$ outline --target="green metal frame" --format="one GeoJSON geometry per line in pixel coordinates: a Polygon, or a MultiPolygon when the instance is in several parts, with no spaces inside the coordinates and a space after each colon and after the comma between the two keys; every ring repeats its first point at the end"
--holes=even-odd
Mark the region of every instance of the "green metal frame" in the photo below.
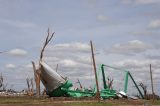
{"type": "Polygon", "coordinates": [[[102,73],[103,83],[104,89],[105,89],[109,88],[107,87],[105,75],[104,70],[104,64],[101,64],[101,69],[102,73]]]}
{"type": "Polygon", "coordinates": [[[100,69],[102,73],[103,84],[103,88],[100,92],[100,95],[103,99],[114,98],[116,97],[116,90],[109,89],[107,85],[106,80],[104,69],[104,66],[106,65],[102,64],[100,65],[100,69]]]}
{"type": "Polygon", "coordinates": [[[127,71],[126,70],[125,81],[124,88],[124,92],[127,93],[128,83],[128,76],[129,72],[127,71]]]}
{"type": "MultiPolygon", "coordinates": [[[[122,70],[126,72],[125,75],[125,81],[124,88],[124,92],[127,93],[128,85],[128,77],[130,77],[137,89],[142,99],[144,99],[144,97],[138,86],[135,81],[133,77],[129,71],[122,70]]],[[[107,87],[105,77],[104,70],[104,66],[105,66],[107,65],[101,64],[101,68],[102,72],[103,80],[104,89],[108,88],[107,87]]],[[[110,66],[106,66],[114,69],[123,70],[121,69],[115,68],[110,66]]]]}
{"type": "Polygon", "coordinates": [[[127,93],[128,81],[128,75],[130,77],[137,89],[142,99],[144,99],[144,97],[138,86],[135,81],[133,77],[129,71],[126,71],[125,79],[124,92],[127,93]]]}

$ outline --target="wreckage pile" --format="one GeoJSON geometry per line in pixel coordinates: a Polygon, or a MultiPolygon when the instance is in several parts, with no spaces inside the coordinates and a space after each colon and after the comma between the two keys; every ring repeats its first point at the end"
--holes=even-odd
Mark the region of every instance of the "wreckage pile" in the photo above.
{"type": "MultiPolygon", "coordinates": [[[[39,67],[37,68],[35,67],[34,62],[32,62],[33,66],[35,79],[36,85],[36,90],[38,95],[40,95],[40,82],[41,80],[46,90],[46,94],[50,96],[51,97],[91,97],[98,97],[99,101],[101,97],[101,99],[118,98],[125,98],[136,99],[140,98],[144,99],[144,96],[139,87],[135,81],[133,77],[129,71],[125,71],[126,75],[125,76],[125,81],[124,90],[119,92],[116,90],[112,89],[111,84],[112,86],[113,80],[108,81],[111,82],[107,85],[104,71],[104,67],[109,67],[106,65],[102,64],[100,67],[100,71],[102,76],[103,82],[103,88],[100,92],[99,90],[98,79],[96,68],[94,57],[92,41],[90,41],[91,47],[93,64],[94,68],[96,84],[92,90],[88,89],[84,89],[80,88],[80,89],[73,90],[72,86],[73,86],[72,82],[64,78],[59,74],[43,61],[43,55],[45,48],[49,42],[50,42],[53,37],[54,33],[50,34],[49,29],[48,30],[48,34],[47,36],[44,44],[41,51],[39,63],[39,67]],[[127,95],[128,77],[130,77],[134,84],[140,96],[138,97],[129,96],[127,95]]],[[[110,67],[113,68],[115,67],[110,67]]]]}
{"type": "MultiPolygon", "coordinates": [[[[75,90],[72,89],[73,84],[69,81],[65,79],[49,66],[44,62],[40,62],[41,66],[42,64],[41,75],[41,80],[44,85],[45,86],[47,95],[49,95],[51,97],[58,97],[62,96],[71,97],[91,97],[95,96],[97,92],[96,88],[93,89],[95,90],[90,90],[86,89],[80,90],[79,89],[75,90]]],[[[103,88],[100,92],[100,97],[103,99],[116,98],[125,98],[134,99],[138,99],[138,97],[129,96],[123,91],[117,92],[116,90],[110,89],[106,86],[108,86],[105,82],[106,82],[104,78],[103,77],[104,81],[104,89],[103,88]]],[[[104,70],[101,72],[104,74],[102,74],[105,78],[104,70]]],[[[102,68],[105,65],[101,65],[102,68]]],[[[142,96],[143,98],[143,95],[142,96]]]]}

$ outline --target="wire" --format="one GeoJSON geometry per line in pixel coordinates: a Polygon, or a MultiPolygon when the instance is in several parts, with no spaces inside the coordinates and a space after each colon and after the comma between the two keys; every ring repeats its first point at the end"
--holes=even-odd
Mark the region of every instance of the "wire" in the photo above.
{"type": "Polygon", "coordinates": [[[117,68],[112,66],[106,65],[104,65],[104,66],[114,69],[123,71],[127,71],[128,70],[117,68]]]}

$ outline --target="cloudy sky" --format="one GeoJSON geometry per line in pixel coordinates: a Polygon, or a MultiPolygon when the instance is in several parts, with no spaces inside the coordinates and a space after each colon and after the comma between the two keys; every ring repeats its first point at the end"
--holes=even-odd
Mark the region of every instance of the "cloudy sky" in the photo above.
{"type": "MultiPolygon", "coordinates": [[[[154,84],[155,92],[160,95],[160,76],[159,78],[160,70],[160,45],[159,41],[160,37],[160,0],[60,0],[62,1],[54,0],[5,0],[0,0],[0,52],[5,52],[0,54],[0,73],[2,73],[5,78],[6,83],[8,83],[7,87],[20,90],[26,88],[27,88],[26,79],[28,77],[32,78],[33,76],[31,61],[38,63],[41,48],[47,33],[48,26],[51,32],[56,32],[51,42],[46,49],[44,59],[54,70],[58,63],[58,72],[64,76],[66,76],[77,86],[76,82],[78,78],[84,86],[89,87],[94,85],[94,75],[91,60],[90,45],[89,41],[92,39],[94,46],[97,69],[99,69],[99,65],[103,63],[104,64],[128,70],[130,71],[137,82],[143,82],[147,87],[149,92],[151,92],[149,70],[149,64],[152,64],[154,84]]],[[[106,67],[106,76],[113,78],[115,82],[115,86],[121,86],[121,88],[116,88],[119,90],[124,87],[120,84],[123,83],[124,72],[119,70],[112,70],[106,67]]],[[[136,89],[132,84],[130,89],[136,89]]]]}

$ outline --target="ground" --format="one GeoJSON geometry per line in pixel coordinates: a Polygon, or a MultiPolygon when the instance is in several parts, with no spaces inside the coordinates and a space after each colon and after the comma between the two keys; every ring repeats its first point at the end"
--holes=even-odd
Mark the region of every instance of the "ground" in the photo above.
{"type": "Polygon", "coordinates": [[[92,98],[67,98],[63,97],[55,98],[50,98],[44,97],[38,98],[34,97],[30,97],[26,96],[28,97],[0,97],[0,106],[135,106],[139,105],[144,106],[144,104],[148,104],[145,106],[156,105],[160,105],[160,100],[154,100],[156,101],[150,100],[129,100],[125,99],[109,100],[101,100],[99,103],[96,99],[92,98]]]}

